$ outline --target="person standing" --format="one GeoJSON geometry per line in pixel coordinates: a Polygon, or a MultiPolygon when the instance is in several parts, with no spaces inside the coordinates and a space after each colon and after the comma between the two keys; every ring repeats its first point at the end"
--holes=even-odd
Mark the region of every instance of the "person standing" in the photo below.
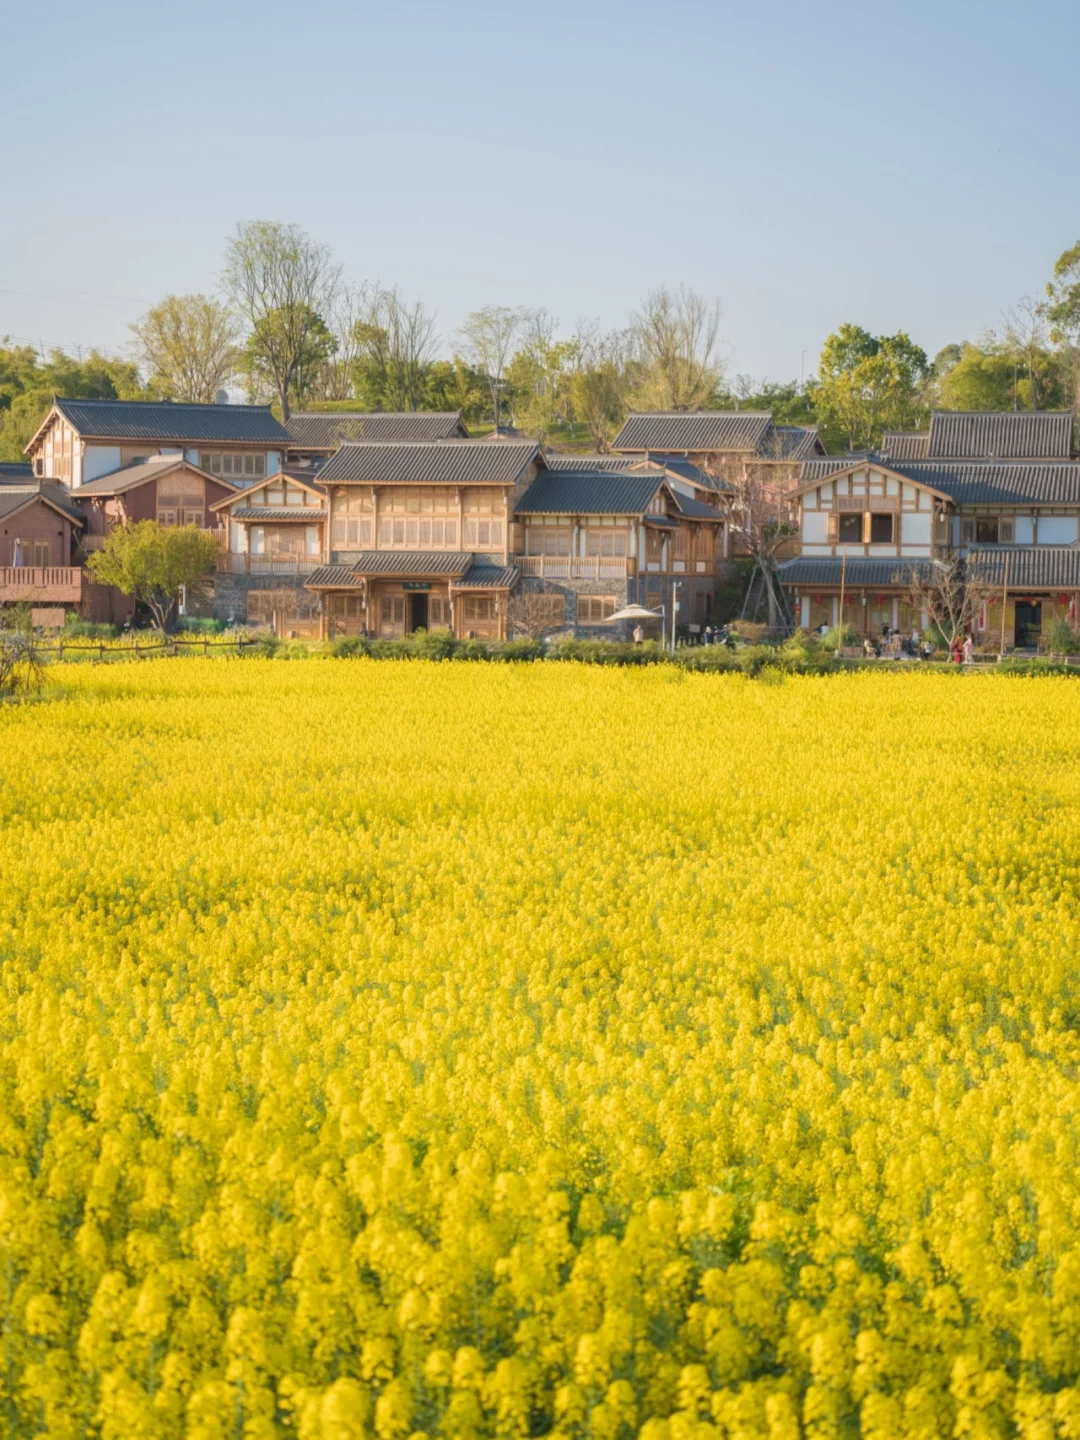
{"type": "Polygon", "coordinates": [[[635,625],[633,632],[633,640],[636,645],[641,645],[644,640],[644,631],[640,622],[635,625]]]}
{"type": "Polygon", "coordinates": [[[969,665],[973,663],[973,658],[974,648],[972,636],[967,634],[964,640],[962,650],[964,664],[969,665]]]}

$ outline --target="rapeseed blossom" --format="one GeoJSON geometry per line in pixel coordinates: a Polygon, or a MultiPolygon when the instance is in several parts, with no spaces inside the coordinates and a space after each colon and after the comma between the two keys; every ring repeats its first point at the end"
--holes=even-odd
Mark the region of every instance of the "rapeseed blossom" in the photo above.
{"type": "Polygon", "coordinates": [[[577,667],[195,661],[141,668],[61,667],[45,701],[0,709],[0,1307],[0,1435],[127,1437],[586,1437],[645,1440],[1080,1436],[1080,1175],[1076,1094],[1080,1058],[1078,689],[1069,681],[857,675],[760,685],[738,677],[577,667]]]}

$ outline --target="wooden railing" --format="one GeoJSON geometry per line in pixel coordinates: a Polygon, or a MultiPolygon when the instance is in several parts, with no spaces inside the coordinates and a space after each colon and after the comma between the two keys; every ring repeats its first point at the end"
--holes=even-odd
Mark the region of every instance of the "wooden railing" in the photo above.
{"type": "Polygon", "coordinates": [[[31,565],[0,568],[0,601],[5,602],[28,600],[39,603],[59,603],[79,601],[82,597],[83,573],[79,567],[63,566],[36,567],[31,565]]]}
{"type": "Polygon", "coordinates": [[[558,556],[527,556],[519,555],[514,557],[513,562],[521,571],[523,576],[554,579],[624,579],[636,574],[636,560],[630,557],[580,557],[558,556]]]}
{"type": "Polygon", "coordinates": [[[310,573],[324,563],[319,557],[275,554],[271,555],[238,554],[222,551],[218,556],[217,568],[219,572],[237,574],[266,575],[297,575],[310,573]]]}

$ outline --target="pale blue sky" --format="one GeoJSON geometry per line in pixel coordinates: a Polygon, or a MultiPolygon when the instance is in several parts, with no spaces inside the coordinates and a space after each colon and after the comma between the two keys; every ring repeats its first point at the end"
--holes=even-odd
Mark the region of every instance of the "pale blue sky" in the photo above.
{"type": "Polygon", "coordinates": [[[6,125],[4,218],[0,224],[0,332],[44,344],[126,346],[130,320],[166,293],[214,289],[225,238],[241,218],[293,220],[332,245],[353,278],[393,282],[437,308],[443,335],[480,304],[547,305],[569,331],[580,316],[621,325],[641,293],[660,283],[691,285],[720,299],[732,371],[781,380],[812,369],[823,337],[845,319],[882,332],[904,327],[930,352],[998,322],[1002,307],[1042,288],[1058,253],[1080,237],[1078,174],[1080,9],[1073,0],[877,3],[698,4],[552,0],[549,4],[312,3],[55,3],[49,8],[0,0],[0,93],[6,125]]]}

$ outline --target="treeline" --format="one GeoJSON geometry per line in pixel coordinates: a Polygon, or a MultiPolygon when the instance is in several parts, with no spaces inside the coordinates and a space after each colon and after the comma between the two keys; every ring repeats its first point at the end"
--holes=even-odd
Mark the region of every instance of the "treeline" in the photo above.
{"type": "Polygon", "coordinates": [[[905,332],[879,337],[854,324],[843,324],[824,342],[816,375],[804,381],[770,382],[728,373],[721,341],[719,306],[691,290],[658,289],[645,295],[623,328],[606,331],[586,320],[567,331],[548,310],[490,305],[471,314],[453,335],[440,335],[435,312],[391,286],[350,283],[329,249],[295,226],[252,221],[239,227],[227,246],[219,296],[169,296],[135,323],[130,356],[39,354],[29,347],[0,346],[0,459],[18,458],[56,392],[91,398],[157,398],[209,402],[238,385],[255,402],[273,402],[285,420],[294,409],[332,407],[395,410],[459,410],[473,427],[509,424],[533,436],[575,447],[605,449],[630,409],[769,409],[779,423],[820,424],[830,450],[876,446],[884,429],[920,428],[932,409],[1048,409],[1071,406],[1080,390],[1080,243],[1060,256],[1043,299],[1025,298],[1003,313],[1000,323],[975,339],[947,345],[932,360],[905,332]]]}

